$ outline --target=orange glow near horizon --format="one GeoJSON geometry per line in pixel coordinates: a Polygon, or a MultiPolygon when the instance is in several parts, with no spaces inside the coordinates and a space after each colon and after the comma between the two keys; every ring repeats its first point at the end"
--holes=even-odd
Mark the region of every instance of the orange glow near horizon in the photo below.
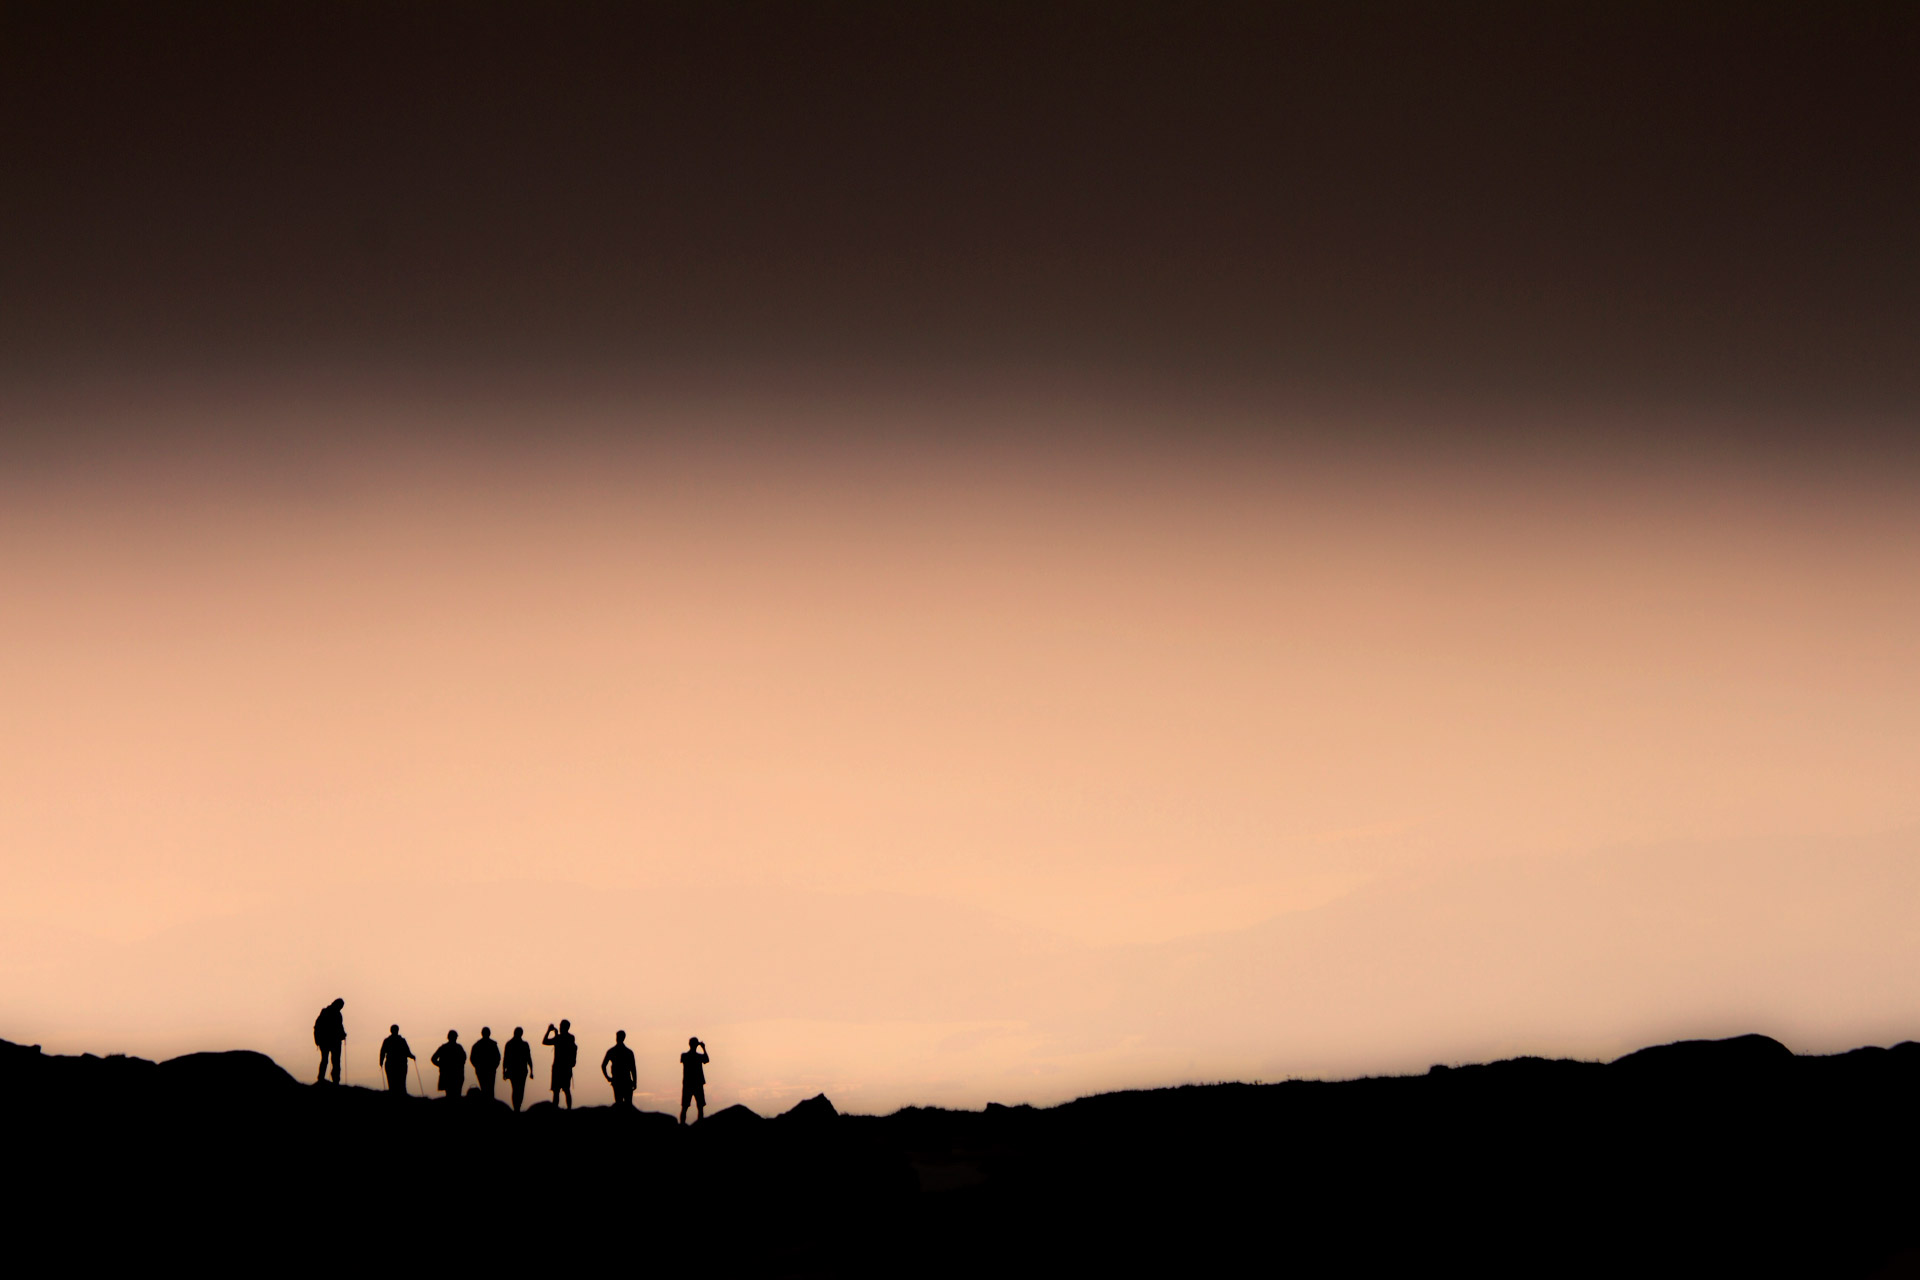
{"type": "Polygon", "coordinates": [[[632,440],[562,421],[552,446],[457,444],[357,420],[350,440],[235,459],[211,450],[11,473],[0,506],[0,878],[0,1036],[73,1053],[259,1047],[307,1079],[313,1013],[345,996],[350,1077],[371,1085],[378,1039],[397,1020],[422,1056],[443,1035],[574,1020],[584,1075],[620,1027],[641,1056],[641,1104],[670,1109],[677,1049],[694,1033],[712,1042],[711,1097],[773,1111],[823,1089],[844,1109],[1058,1100],[1112,1086],[1401,1070],[1518,1053],[1608,1056],[1661,1038],[1766,1031],[1807,1052],[1908,1038],[1920,1031],[1920,572],[1920,506],[1902,483],[1687,466],[1390,457],[1382,451],[1181,445],[1176,423],[1124,438],[999,423],[991,444],[874,421],[813,433],[687,412],[632,440]]]}

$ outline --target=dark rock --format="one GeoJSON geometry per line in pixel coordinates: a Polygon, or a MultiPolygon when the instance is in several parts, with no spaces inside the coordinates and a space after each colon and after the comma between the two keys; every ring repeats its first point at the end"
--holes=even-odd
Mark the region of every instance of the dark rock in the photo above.
{"type": "Polygon", "coordinates": [[[814,1125],[834,1122],[839,1114],[825,1094],[821,1093],[797,1103],[786,1112],[777,1117],[779,1121],[805,1125],[814,1125]]]}
{"type": "Polygon", "coordinates": [[[1751,1034],[1720,1040],[1690,1040],[1645,1048],[1617,1059],[1610,1065],[1614,1070],[1645,1075],[1665,1075],[1675,1077],[1715,1077],[1723,1080],[1730,1076],[1773,1071],[1789,1065],[1795,1060],[1792,1052],[1779,1042],[1764,1035],[1751,1034]]]}
{"type": "Polygon", "coordinates": [[[298,1082],[271,1058],[253,1051],[236,1050],[187,1054],[161,1062],[156,1069],[160,1087],[170,1093],[200,1101],[217,1098],[230,1102],[241,1101],[256,1104],[267,1098],[299,1087],[298,1082]]]}
{"type": "Polygon", "coordinates": [[[729,1134],[741,1129],[758,1125],[765,1119],[743,1104],[734,1104],[707,1116],[695,1122],[694,1128],[711,1134],[729,1134]]]}

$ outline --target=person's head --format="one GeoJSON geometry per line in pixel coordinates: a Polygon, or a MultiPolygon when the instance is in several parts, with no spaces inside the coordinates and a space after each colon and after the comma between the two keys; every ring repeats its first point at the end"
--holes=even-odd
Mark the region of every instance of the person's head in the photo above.
{"type": "Polygon", "coordinates": [[[390,1033],[398,1035],[400,1029],[398,1024],[392,1024],[390,1027],[390,1033]]]}
{"type": "Polygon", "coordinates": [[[523,1034],[523,1027],[516,1026],[513,1031],[512,1038],[517,1039],[521,1038],[523,1034]]]}
{"type": "Polygon", "coordinates": [[[695,1036],[689,1037],[689,1049],[697,1048],[700,1043],[699,1037],[695,1036]]]}
{"type": "Polygon", "coordinates": [[[569,1030],[570,1026],[570,1021],[564,1018],[560,1021],[559,1028],[562,1032],[569,1030]]]}
{"type": "Polygon", "coordinates": [[[483,1026],[483,1027],[480,1033],[480,1038],[485,1039],[490,1037],[490,1027],[483,1026]]]}
{"type": "Polygon", "coordinates": [[[337,1011],[343,1009],[345,1003],[344,998],[336,998],[329,1007],[337,1011]]]}
{"type": "Polygon", "coordinates": [[[626,1034],[624,1030],[618,1030],[616,1033],[616,1043],[623,1044],[626,1037],[626,1034]]]}
{"type": "Polygon", "coordinates": [[[447,1034],[447,1038],[449,1042],[456,1042],[458,1038],[457,1030],[450,1029],[447,1034]]]}

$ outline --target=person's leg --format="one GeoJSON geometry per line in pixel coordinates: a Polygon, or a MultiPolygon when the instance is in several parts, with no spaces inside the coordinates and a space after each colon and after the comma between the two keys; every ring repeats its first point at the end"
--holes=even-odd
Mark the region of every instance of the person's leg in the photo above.
{"type": "Polygon", "coordinates": [[[331,1078],[333,1083],[337,1085],[341,1082],[342,1067],[341,1063],[342,1053],[342,1046],[336,1044],[332,1050],[332,1061],[331,1078]]]}
{"type": "Polygon", "coordinates": [[[510,1079],[512,1103],[513,1109],[517,1113],[522,1110],[526,1081],[525,1076],[510,1079]]]}
{"type": "Polygon", "coordinates": [[[328,1050],[323,1045],[320,1049],[319,1068],[316,1077],[316,1084],[325,1080],[328,1057],[328,1050]]]}

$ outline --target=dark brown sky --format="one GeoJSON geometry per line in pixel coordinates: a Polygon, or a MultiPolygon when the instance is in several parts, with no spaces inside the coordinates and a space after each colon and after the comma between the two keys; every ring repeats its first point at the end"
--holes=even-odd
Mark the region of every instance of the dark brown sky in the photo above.
{"type": "Polygon", "coordinates": [[[746,4],[506,6],[389,3],[250,6],[63,3],[0,4],[0,374],[18,388],[134,370],[418,372],[807,368],[1233,379],[1316,393],[1654,404],[1898,423],[1920,400],[1920,15],[1911,5],[1554,5],[746,4]]]}

